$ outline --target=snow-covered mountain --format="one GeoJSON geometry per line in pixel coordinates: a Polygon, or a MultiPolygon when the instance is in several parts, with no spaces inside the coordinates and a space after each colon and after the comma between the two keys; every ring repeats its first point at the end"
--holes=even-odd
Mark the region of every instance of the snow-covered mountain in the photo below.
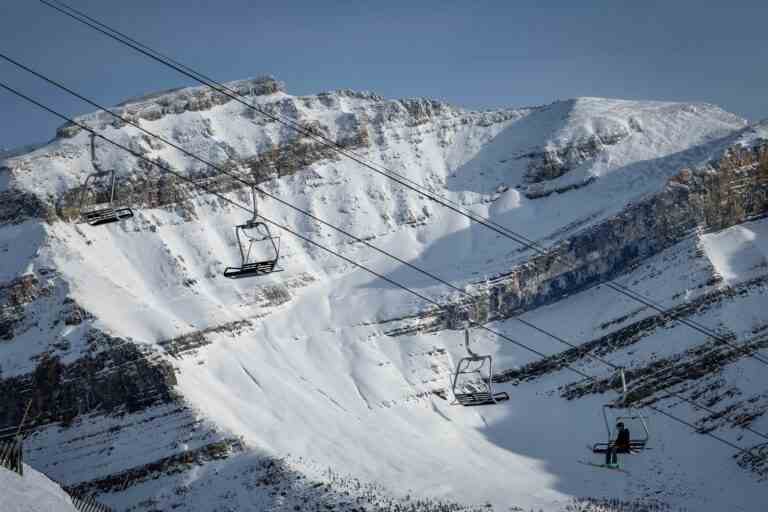
{"type": "MultiPolygon", "coordinates": [[[[266,197],[260,201],[260,213],[451,308],[437,308],[287,233],[282,233],[281,273],[231,282],[221,272],[240,258],[232,227],[248,214],[99,139],[92,159],[89,133],[73,125],[62,126],[52,143],[5,160],[0,169],[0,388],[0,427],[17,424],[30,397],[34,401],[26,458],[32,466],[121,510],[313,510],[319,506],[348,510],[496,508],[626,510],[757,510],[766,499],[766,462],[745,459],[729,447],[649,409],[652,449],[626,459],[628,475],[579,464],[593,457],[585,446],[605,439],[601,405],[617,398],[614,371],[586,356],[591,353],[626,367],[634,405],[653,405],[737,445],[767,456],[768,400],[764,367],[748,355],[768,345],[766,299],[768,260],[768,123],[753,125],[712,105],[581,98],[530,108],[474,112],[426,99],[393,100],[346,90],[301,97],[288,94],[280,82],[265,78],[229,83],[244,99],[336,141],[340,145],[550,249],[541,255],[440,206],[221,95],[202,88],[180,89],[124,102],[112,111],[230,172],[259,180],[266,191],[470,292],[470,299],[266,197]],[[475,351],[494,354],[498,387],[512,396],[505,404],[474,409],[451,405],[450,375],[463,350],[456,309],[477,311],[479,320],[549,356],[545,359],[481,332],[473,333],[475,351]],[[133,207],[135,217],[99,228],[76,223],[81,184],[95,168],[114,169],[120,177],[119,203],[133,207]],[[663,315],[601,285],[611,279],[674,311],[663,315]],[[696,322],[740,346],[738,350],[680,324],[678,318],[696,322]],[[516,321],[518,316],[580,347],[574,350],[516,321]],[[713,415],[667,395],[672,390],[717,412],[713,415]],[[597,378],[588,384],[562,366],[567,363],[597,378]]],[[[77,119],[102,134],[247,206],[250,192],[232,179],[103,112],[77,119]]]]}

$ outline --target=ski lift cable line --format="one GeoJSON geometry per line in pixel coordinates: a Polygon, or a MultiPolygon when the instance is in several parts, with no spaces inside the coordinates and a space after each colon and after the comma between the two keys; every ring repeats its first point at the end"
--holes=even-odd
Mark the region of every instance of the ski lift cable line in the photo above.
{"type": "MultiPolygon", "coordinates": [[[[268,112],[240,98],[239,93],[193,69],[173,59],[80,11],[58,0],[40,0],[40,2],[77,21],[84,24],[105,35],[190,78],[303,135],[308,137],[371,170],[475,222],[541,255],[551,254],[538,242],[534,241],[499,224],[484,216],[470,212],[459,204],[432,191],[425,190],[423,186],[395,171],[373,162],[348,150],[331,139],[306,128],[289,118],[268,112]]],[[[636,292],[630,292],[626,286],[608,282],[609,288],[618,293],[640,302],[662,314],[667,314],[668,310],[636,292]]],[[[689,327],[718,341],[738,348],[722,336],[693,320],[681,318],[673,318],[689,327]]],[[[753,352],[747,355],[768,367],[768,360],[753,352]]],[[[555,260],[567,260],[561,255],[555,255],[555,260]]],[[[569,267],[573,264],[566,262],[569,267]]]]}
{"type": "MultiPolygon", "coordinates": [[[[0,80],[0,87],[13,94],[63,120],[71,123],[91,133],[112,145],[136,156],[159,168],[168,172],[231,205],[249,212],[250,208],[239,203],[214,190],[207,185],[173,170],[169,167],[153,161],[133,150],[96,132],[92,129],[28,96],[0,80]]],[[[286,226],[267,218],[262,217],[267,222],[322,250],[343,260],[351,265],[367,272],[421,299],[438,307],[443,307],[440,303],[394,280],[389,278],[370,268],[343,255],[334,250],[299,233],[286,226]]],[[[753,459],[768,460],[768,456],[756,455],[749,449],[743,448],[709,431],[703,431],[692,424],[650,404],[649,408],[693,429],[745,454],[753,459]]],[[[543,358],[547,355],[502,333],[496,331],[486,326],[480,325],[478,327],[543,358]]],[[[570,365],[563,366],[587,379],[595,380],[594,377],[570,365]]]]}
{"type": "MultiPolygon", "coordinates": [[[[201,163],[248,186],[255,187],[253,183],[210,162],[157,134],[142,127],[137,123],[125,118],[56,81],[1,53],[0,57],[12,64],[59,88],[120,121],[135,127],[147,135],[163,142],[201,163]]],[[[472,299],[472,294],[434,274],[379,248],[367,241],[318,217],[311,213],[263,190],[257,188],[260,192],[274,200],[348,237],[353,239],[369,248],[410,268],[472,299]]],[[[555,340],[572,348],[578,348],[578,346],[551,332],[523,319],[516,315],[513,319],[555,340]]],[[[678,393],[669,391],[666,393],[712,414],[717,412],[678,393]]],[[[585,356],[606,365],[615,370],[620,367],[599,356],[587,353],[585,356]]],[[[748,427],[742,428],[768,440],[768,435],[748,427]]]]}

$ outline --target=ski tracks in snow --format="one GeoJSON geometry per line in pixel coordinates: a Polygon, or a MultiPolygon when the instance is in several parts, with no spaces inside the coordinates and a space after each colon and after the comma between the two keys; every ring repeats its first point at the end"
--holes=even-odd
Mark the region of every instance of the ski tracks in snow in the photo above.
{"type": "Polygon", "coordinates": [[[263,388],[259,382],[253,375],[249,370],[247,370],[245,366],[240,362],[240,366],[243,371],[258,388],[263,392],[263,388]]]}

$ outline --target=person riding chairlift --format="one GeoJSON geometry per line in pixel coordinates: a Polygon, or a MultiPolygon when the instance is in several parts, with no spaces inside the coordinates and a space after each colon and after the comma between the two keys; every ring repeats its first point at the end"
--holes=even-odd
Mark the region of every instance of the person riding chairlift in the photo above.
{"type": "Polygon", "coordinates": [[[618,453],[631,453],[630,440],[630,431],[625,427],[623,422],[618,422],[616,426],[617,433],[617,437],[614,443],[610,446],[606,452],[606,466],[615,468],[618,467],[618,453]]]}

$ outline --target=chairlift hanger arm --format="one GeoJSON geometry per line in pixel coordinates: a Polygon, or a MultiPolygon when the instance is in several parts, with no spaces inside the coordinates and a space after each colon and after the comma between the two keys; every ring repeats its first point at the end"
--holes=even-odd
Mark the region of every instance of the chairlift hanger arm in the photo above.
{"type": "Polygon", "coordinates": [[[251,221],[252,223],[256,223],[259,215],[258,216],[257,188],[255,183],[251,185],[251,191],[253,210],[253,215],[251,221]]]}
{"type": "Polygon", "coordinates": [[[464,331],[465,344],[465,348],[468,354],[472,357],[480,357],[470,349],[470,339],[469,328],[466,328],[464,331]]]}

